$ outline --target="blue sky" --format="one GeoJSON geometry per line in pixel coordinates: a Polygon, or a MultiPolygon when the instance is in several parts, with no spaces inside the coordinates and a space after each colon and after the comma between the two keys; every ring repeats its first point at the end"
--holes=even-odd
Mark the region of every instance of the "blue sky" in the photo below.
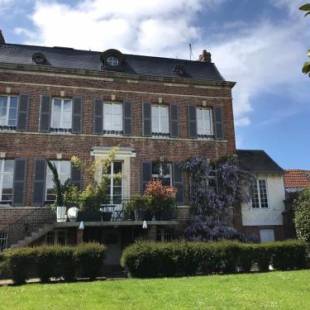
{"type": "Polygon", "coordinates": [[[213,59],[225,79],[238,82],[233,91],[237,146],[241,148],[265,149],[283,168],[301,168],[310,169],[310,124],[310,78],[301,73],[302,64],[306,59],[306,52],[310,45],[310,18],[304,18],[298,7],[306,1],[288,0],[129,0],[91,0],[69,1],[0,0],[0,27],[3,31],[7,42],[45,45],[52,46],[67,46],[84,49],[103,50],[110,48],[118,48],[124,52],[182,58],[189,58],[188,43],[192,42],[194,59],[203,48],[211,51],[213,59]]]}

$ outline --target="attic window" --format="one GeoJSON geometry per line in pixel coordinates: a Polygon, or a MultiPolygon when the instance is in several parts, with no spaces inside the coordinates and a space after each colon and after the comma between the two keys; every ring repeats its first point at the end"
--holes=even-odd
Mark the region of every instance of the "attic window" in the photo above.
{"type": "Polygon", "coordinates": [[[114,67],[114,66],[118,66],[119,64],[119,59],[117,57],[113,56],[108,56],[106,60],[107,64],[114,67]]]}
{"type": "Polygon", "coordinates": [[[185,70],[183,66],[179,64],[175,65],[175,66],[173,70],[173,72],[180,76],[182,76],[186,75],[186,74],[185,70]]]}
{"type": "Polygon", "coordinates": [[[46,58],[44,54],[40,53],[34,53],[32,57],[33,62],[40,65],[44,65],[48,64],[47,58],[46,58]]]}
{"type": "Polygon", "coordinates": [[[120,51],[113,49],[109,49],[101,54],[100,58],[102,62],[103,66],[103,69],[112,69],[121,70],[122,65],[124,60],[124,56],[120,51]]]}

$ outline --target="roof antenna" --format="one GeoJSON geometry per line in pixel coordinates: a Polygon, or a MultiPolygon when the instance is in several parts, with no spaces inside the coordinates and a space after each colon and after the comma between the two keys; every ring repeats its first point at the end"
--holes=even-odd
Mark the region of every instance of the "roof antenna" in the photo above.
{"type": "Polygon", "coordinates": [[[192,45],[193,44],[189,43],[189,52],[190,60],[192,60],[192,45]]]}

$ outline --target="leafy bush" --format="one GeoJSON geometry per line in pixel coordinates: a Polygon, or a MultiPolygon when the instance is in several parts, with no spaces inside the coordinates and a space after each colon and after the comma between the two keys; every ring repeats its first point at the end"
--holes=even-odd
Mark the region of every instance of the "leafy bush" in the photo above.
{"type": "Polygon", "coordinates": [[[33,249],[31,248],[19,248],[15,249],[12,249],[6,250],[4,254],[5,258],[7,261],[7,265],[9,269],[12,278],[15,284],[21,284],[25,283],[28,278],[30,274],[30,267],[33,260],[33,249]]]}
{"type": "Polygon", "coordinates": [[[273,253],[272,264],[274,268],[280,270],[300,269],[306,267],[306,246],[304,242],[293,240],[285,241],[278,244],[274,244],[273,249],[273,253]]]}
{"type": "Polygon", "coordinates": [[[96,278],[100,274],[100,270],[102,266],[105,255],[106,247],[97,243],[85,243],[76,247],[75,252],[75,258],[78,266],[79,266],[81,275],[88,277],[92,280],[96,278]]]}
{"type": "Polygon", "coordinates": [[[274,268],[281,269],[295,269],[305,267],[306,247],[305,243],[293,241],[277,242],[262,244],[245,244],[237,242],[227,241],[222,242],[169,242],[165,243],[147,242],[138,242],[126,248],[123,253],[121,260],[121,265],[127,268],[131,276],[144,278],[149,277],[174,276],[179,276],[201,274],[224,273],[233,273],[237,271],[239,266],[242,271],[247,272],[251,270],[253,263],[257,263],[258,267],[260,271],[268,271],[271,263],[274,262],[274,268]]]}
{"type": "Polygon", "coordinates": [[[306,189],[300,193],[294,203],[295,215],[295,222],[296,230],[298,238],[307,242],[310,242],[310,189],[306,189]]]}
{"type": "Polygon", "coordinates": [[[31,276],[35,275],[39,277],[42,282],[49,282],[52,277],[58,278],[62,278],[67,281],[73,281],[78,273],[77,271],[80,271],[80,275],[93,279],[98,275],[103,264],[103,260],[105,252],[105,246],[95,243],[85,243],[74,247],[68,246],[44,246],[11,249],[7,250],[3,253],[4,258],[7,264],[9,273],[10,273],[15,284],[23,284],[31,276]]]}

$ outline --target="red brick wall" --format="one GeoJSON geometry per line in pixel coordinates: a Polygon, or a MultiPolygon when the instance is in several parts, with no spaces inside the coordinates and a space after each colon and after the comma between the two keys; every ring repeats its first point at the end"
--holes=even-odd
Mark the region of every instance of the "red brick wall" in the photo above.
{"type": "Polygon", "coordinates": [[[63,77],[56,74],[47,75],[20,73],[0,73],[0,94],[5,94],[9,86],[11,94],[26,94],[30,96],[29,128],[27,132],[21,133],[8,133],[0,132],[0,152],[6,152],[6,158],[24,157],[28,159],[27,166],[27,193],[26,204],[31,206],[33,175],[33,159],[39,157],[55,159],[57,153],[62,153],[64,159],[70,159],[72,155],[78,155],[81,159],[90,160],[90,152],[93,146],[129,146],[135,149],[137,157],[131,159],[131,192],[137,192],[140,188],[140,176],[141,164],[143,160],[157,160],[162,156],[168,161],[180,161],[192,156],[203,155],[211,159],[215,159],[228,154],[232,154],[235,150],[235,141],[232,106],[231,89],[227,86],[202,88],[189,84],[185,86],[168,86],[161,82],[139,81],[139,83],[130,83],[123,79],[116,79],[110,82],[94,78],[63,77]],[[83,134],[75,135],[43,134],[38,132],[39,125],[40,95],[60,96],[60,91],[65,91],[65,97],[83,96],[83,134]],[[110,100],[113,93],[116,97],[116,101],[129,100],[132,104],[133,126],[132,137],[124,137],[116,138],[93,135],[93,98],[99,98],[110,100]],[[155,139],[142,137],[142,102],[158,103],[158,98],[162,98],[163,104],[178,104],[180,111],[180,137],[176,139],[155,139]],[[200,106],[204,103],[211,107],[220,106],[224,107],[224,120],[225,140],[219,141],[203,141],[188,138],[187,109],[188,104],[200,106]]]}

